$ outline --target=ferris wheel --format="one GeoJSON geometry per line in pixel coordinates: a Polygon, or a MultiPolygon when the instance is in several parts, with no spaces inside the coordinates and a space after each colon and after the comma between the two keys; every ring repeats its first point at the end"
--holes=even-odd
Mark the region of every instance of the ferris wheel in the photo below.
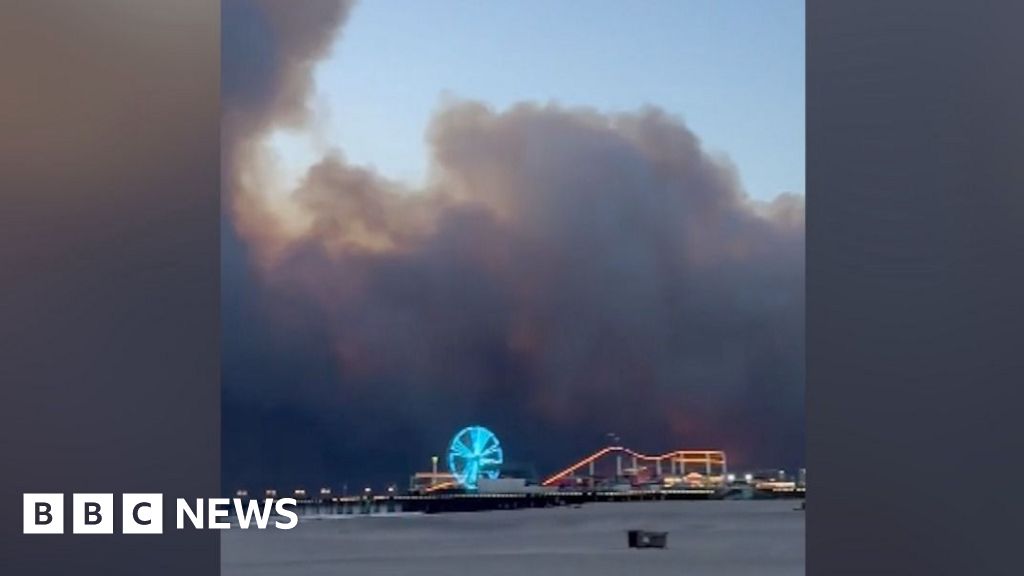
{"type": "Polygon", "coordinates": [[[448,467],[457,482],[466,489],[476,489],[479,478],[496,479],[500,472],[500,467],[503,462],[503,451],[497,438],[489,429],[479,426],[470,426],[459,431],[453,438],[449,446],[448,459],[448,467]]]}

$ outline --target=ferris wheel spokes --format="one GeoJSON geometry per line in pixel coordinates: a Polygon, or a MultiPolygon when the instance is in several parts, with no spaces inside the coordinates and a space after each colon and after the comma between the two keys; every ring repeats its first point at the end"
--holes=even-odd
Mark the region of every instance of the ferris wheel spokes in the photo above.
{"type": "Polygon", "coordinates": [[[483,477],[493,479],[498,477],[503,459],[503,452],[496,436],[488,429],[478,426],[471,426],[459,431],[453,438],[450,444],[448,458],[449,469],[459,484],[468,489],[476,489],[479,478],[483,477]]]}

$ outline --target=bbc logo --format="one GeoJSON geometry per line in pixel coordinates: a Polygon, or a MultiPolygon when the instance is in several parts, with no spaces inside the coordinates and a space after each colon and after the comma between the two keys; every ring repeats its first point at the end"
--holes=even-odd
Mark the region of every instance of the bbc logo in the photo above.
{"type": "MultiPolygon", "coordinates": [[[[74,493],[72,499],[72,530],[74,534],[112,534],[114,530],[114,494],[74,493]]],[[[60,493],[35,493],[23,495],[23,534],[64,534],[64,495],[60,493]]],[[[162,494],[122,494],[121,534],[162,534],[163,528],[162,507],[163,499],[162,494]]]]}
{"type": "MultiPolygon", "coordinates": [[[[183,530],[189,524],[195,529],[229,529],[235,527],[245,530],[252,526],[260,530],[267,529],[273,519],[273,528],[285,530],[293,529],[298,524],[298,514],[292,509],[298,505],[294,498],[268,499],[261,501],[223,498],[195,499],[194,507],[187,499],[177,498],[174,506],[177,530],[183,530]],[[232,507],[236,518],[231,520],[232,507]]],[[[121,496],[121,534],[163,534],[163,495],[154,493],[126,493],[121,496]]],[[[72,496],[72,530],[74,534],[112,534],[114,530],[114,494],[77,493],[72,496]]],[[[28,493],[23,495],[23,534],[63,534],[65,524],[64,495],[60,493],[28,493]]]]}

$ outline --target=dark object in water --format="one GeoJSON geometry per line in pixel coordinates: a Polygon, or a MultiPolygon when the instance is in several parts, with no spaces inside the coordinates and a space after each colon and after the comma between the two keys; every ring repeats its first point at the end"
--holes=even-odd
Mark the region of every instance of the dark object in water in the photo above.
{"type": "Polygon", "coordinates": [[[630,548],[665,548],[667,544],[667,532],[656,532],[640,530],[628,530],[628,544],[630,548]]]}

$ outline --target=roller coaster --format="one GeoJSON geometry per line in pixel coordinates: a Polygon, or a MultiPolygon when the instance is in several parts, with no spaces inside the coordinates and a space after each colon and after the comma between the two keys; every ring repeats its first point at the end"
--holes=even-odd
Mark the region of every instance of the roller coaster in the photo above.
{"type": "Polygon", "coordinates": [[[614,456],[615,460],[614,478],[630,479],[634,483],[654,483],[698,481],[704,484],[721,484],[727,473],[727,458],[725,452],[713,450],[677,450],[658,455],[647,455],[623,446],[607,446],[582,459],[568,467],[544,479],[540,484],[545,487],[550,487],[591,482],[600,477],[597,473],[597,464],[602,458],[614,456]],[[627,457],[629,466],[624,466],[623,457],[627,457]]]}

